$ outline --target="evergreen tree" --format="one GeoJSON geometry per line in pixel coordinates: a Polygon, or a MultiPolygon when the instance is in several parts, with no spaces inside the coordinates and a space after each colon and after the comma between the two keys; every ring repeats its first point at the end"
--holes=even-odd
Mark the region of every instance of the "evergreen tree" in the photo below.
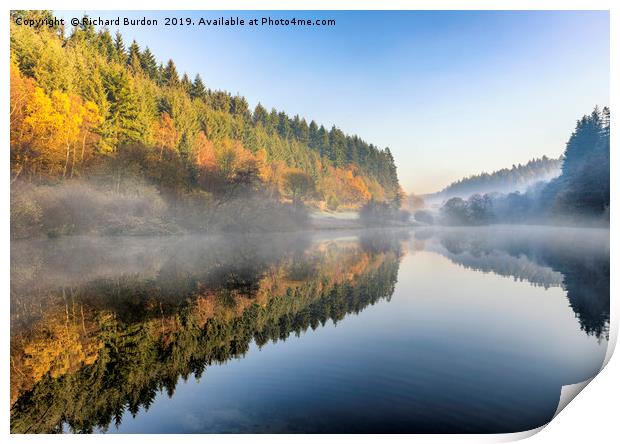
{"type": "Polygon", "coordinates": [[[291,128],[288,116],[283,112],[278,112],[278,122],[277,126],[278,130],[278,134],[282,137],[286,139],[290,138],[292,134],[291,128]]]}
{"type": "Polygon", "coordinates": [[[133,40],[128,50],[126,64],[128,66],[132,66],[134,60],[140,61],[140,49],[138,43],[134,40],[133,40]]]}
{"type": "Polygon", "coordinates": [[[157,69],[156,82],[158,86],[165,86],[165,72],[166,70],[164,66],[160,63],[157,69]]]}
{"type": "Polygon", "coordinates": [[[320,151],[320,140],[318,127],[317,123],[313,120],[312,120],[309,126],[309,143],[310,147],[316,151],[320,151]]]}
{"type": "Polygon", "coordinates": [[[203,99],[206,97],[207,93],[206,89],[199,74],[196,74],[194,81],[191,86],[190,91],[190,95],[192,99],[198,98],[203,99]]]}
{"type": "Polygon", "coordinates": [[[320,156],[330,159],[332,158],[332,152],[328,133],[323,125],[321,125],[318,131],[318,145],[320,156]]]}
{"type": "Polygon", "coordinates": [[[246,99],[242,96],[236,95],[231,99],[230,104],[231,108],[230,109],[231,114],[244,118],[249,120],[250,117],[249,106],[246,99]]]}
{"type": "Polygon", "coordinates": [[[578,121],[576,128],[570,138],[565,151],[562,173],[558,180],[558,196],[556,200],[556,211],[569,214],[600,216],[605,213],[609,214],[610,194],[610,150],[609,127],[609,109],[605,108],[602,112],[597,108],[591,114],[578,121]]]}
{"type": "Polygon", "coordinates": [[[183,90],[184,91],[188,94],[190,94],[192,84],[187,73],[184,73],[184,74],[180,82],[180,85],[183,90]]]}
{"type": "Polygon", "coordinates": [[[298,125],[297,134],[297,138],[300,143],[304,145],[309,145],[310,141],[308,124],[304,118],[302,118],[299,123],[298,125]]]}
{"type": "Polygon", "coordinates": [[[172,59],[169,59],[165,68],[163,72],[163,82],[165,86],[174,87],[179,86],[180,81],[178,75],[175,64],[172,59]]]}
{"type": "Polygon", "coordinates": [[[134,96],[129,85],[129,80],[124,71],[111,71],[106,74],[104,78],[104,84],[109,105],[108,118],[103,129],[103,133],[107,143],[107,149],[111,151],[115,149],[120,143],[136,141],[140,140],[140,134],[136,126],[138,112],[134,96]]]}
{"type": "Polygon", "coordinates": [[[115,58],[117,62],[122,63],[126,60],[127,55],[121,33],[117,30],[115,34],[114,44],[115,50],[115,58]]]}
{"type": "Polygon", "coordinates": [[[253,115],[253,121],[254,125],[262,124],[263,128],[267,126],[268,114],[266,109],[262,106],[260,102],[256,105],[253,115]]]}
{"type": "Polygon", "coordinates": [[[340,167],[344,167],[346,163],[346,155],[345,138],[343,132],[333,125],[329,133],[329,139],[330,149],[329,158],[336,166],[340,167]]]}
{"type": "Polygon", "coordinates": [[[116,49],[115,44],[112,38],[108,29],[104,28],[99,34],[98,44],[98,48],[100,52],[104,55],[107,61],[111,61],[115,59],[116,49]]]}
{"type": "Polygon", "coordinates": [[[158,67],[154,56],[147,46],[144,51],[139,56],[140,61],[140,65],[144,73],[151,79],[156,80],[157,78],[157,73],[158,67]]]}

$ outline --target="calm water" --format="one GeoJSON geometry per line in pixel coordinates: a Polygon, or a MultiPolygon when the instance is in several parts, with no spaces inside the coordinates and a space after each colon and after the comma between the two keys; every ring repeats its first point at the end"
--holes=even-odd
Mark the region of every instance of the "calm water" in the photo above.
{"type": "Polygon", "coordinates": [[[220,432],[349,432],[462,433],[515,432],[535,428],[549,421],[556,410],[562,386],[591,378],[601,367],[606,351],[609,320],[609,230],[496,227],[492,228],[397,231],[338,234],[169,238],[165,239],[71,239],[12,243],[11,278],[11,427],[13,432],[203,433],[220,432]]]}

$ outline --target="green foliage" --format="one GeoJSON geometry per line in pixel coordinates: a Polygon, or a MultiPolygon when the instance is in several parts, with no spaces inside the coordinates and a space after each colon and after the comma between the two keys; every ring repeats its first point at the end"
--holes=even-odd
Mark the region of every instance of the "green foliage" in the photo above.
{"type": "Polygon", "coordinates": [[[190,88],[190,95],[192,99],[203,99],[207,96],[207,91],[205,87],[199,74],[196,74],[195,78],[190,88]]]}
{"type": "MultiPolygon", "coordinates": [[[[246,183],[249,176],[258,177],[260,182],[252,184],[254,191],[278,197],[283,194],[284,171],[293,170],[303,171],[312,179],[316,189],[313,199],[327,201],[333,209],[342,204],[353,207],[363,204],[369,194],[377,200],[393,200],[400,191],[393,158],[388,148],[382,150],[356,136],[349,136],[335,126],[328,131],[321,125],[297,115],[291,118],[285,112],[273,109],[269,112],[259,103],[252,112],[245,97],[208,89],[199,74],[191,81],[185,74],[181,79],[172,58],[164,65],[158,65],[155,57],[146,45],[143,51],[135,40],[126,48],[122,35],[117,32],[113,37],[106,28],[98,30],[88,25],[75,27],[67,38],[59,29],[24,27],[11,23],[11,56],[21,75],[34,79],[48,96],[59,90],[97,104],[102,121],[93,125],[78,152],[88,145],[88,153],[93,153],[80,166],[80,177],[106,181],[113,189],[132,173],[136,180],[153,180],[162,196],[179,198],[184,193],[208,193],[217,199],[222,189],[205,188],[198,179],[200,168],[197,164],[196,143],[202,132],[217,148],[231,141],[239,141],[245,150],[256,156],[261,155],[261,168],[273,167],[271,184],[261,182],[263,175],[241,171],[237,177],[246,183]],[[157,154],[158,162],[151,159],[147,164],[120,166],[124,147],[138,145],[157,154]],[[354,182],[358,194],[346,194],[343,187],[335,186],[345,177],[354,182]],[[172,125],[158,126],[166,114],[172,121],[172,125]]],[[[31,181],[41,176],[41,171],[27,170],[34,162],[14,165],[12,169],[31,181]]],[[[12,18],[21,15],[50,16],[50,11],[13,11],[12,18]]],[[[305,191],[298,187],[290,195],[295,201],[299,190],[305,195],[312,192],[309,180],[305,191]]]]}
{"type": "Polygon", "coordinates": [[[295,202],[300,202],[311,195],[315,190],[315,183],[313,178],[308,174],[301,171],[290,171],[284,175],[285,185],[291,199],[295,202]]]}
{"type": "Polygon", "coordinates": [[[609,214],[610,196],[610,116],[609,108],[605,108],[601,111],[597,108],[589,116],[585,116],[578,122],[576,128],[567,144],[561,176],[558,181],[559,188],[556,200],[555,212],[582,215],[603,216],[609,214]]]}
{"type": "Polygon", "coordinates": [[[458,197],[455,197],[448,200],[441,209],[441,215],[444,224],[451,225],[484,225],[490,223],[494,218],[492,199],[487,195],[482,196],[475,194],[466,201],[458,197]]]}
{"type": "Polygon", "coordinates": [[[390,203],[371,200],[360,209],[359,218],[362,223],[367,226],[382,226],[399,222],[405,223],[409,222],[410,216],[409,212],[398,208],[401,206],[390,203]]]}

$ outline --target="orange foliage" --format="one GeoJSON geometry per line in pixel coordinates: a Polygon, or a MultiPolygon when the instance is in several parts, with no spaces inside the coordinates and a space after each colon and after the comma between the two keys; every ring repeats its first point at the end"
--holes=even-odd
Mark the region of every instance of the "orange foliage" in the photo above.
{"type": "Polygon", "coordinates": [[[217,166],[217,160],[215,154],[215,148],[213,143],[209,140],[207,138],[204,132],[200,131],[196,137],[194,143],[193,147],[196,154],[196,163],[200,168],[204,168],[210,170],[215,170],[217,166]]]}
{"type": "Polygon", "coordinates": [[[97,338],[97,326],[93,321],[93,312],[85,310],[83,306],[58,306],[49,309],[26,337],[18,337],[12,338],[11,349],[11,364],[14,371],[11,378],[11,405],[16,400],[19,393],[29,389],[44,376],[48,374],[54,378],[76,371],[82,366],[94,363],[103,344],[97,338]]]}
{"type": "Polygon", "coordinates": [[[355,167],[351,166],[347,169],[338,168],[327,166],[328,174],[323,177],[319,184],[319,188],[326,200],[329,201],[330,197],[337,198],[339,204],[346,206],[359,206],[370,199],[373,195],[364,179],[355,167]]]}
{"type": "Polygon", "coordinates": [[[216,146],[216,153],[217,163],[220,170],[226,177],[233,178],[236,172],[256,167],[257,165],[255,156],[241,144],[241,142],[225,138],[221,143],[216,146]]]}
{"type": "Polygon", "coordinates": [[[159,121],[155,122],[153,130],[155,138],[155,144],[160,148],[160,160],[162,160],[164,150],[175,150],[179,139],[179,135],[174,125],[173,120],[168,113],[163,112],[159,121]]]}

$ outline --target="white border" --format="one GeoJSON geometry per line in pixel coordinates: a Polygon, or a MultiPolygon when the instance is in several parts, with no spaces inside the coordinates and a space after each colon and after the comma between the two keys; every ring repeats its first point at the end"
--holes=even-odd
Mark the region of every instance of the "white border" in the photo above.
{"type": "MultiPolygon", "coordinates": [[[[5,144],[3,165],[0,169],[0,177],[6,188],[1,196],[3,252],[0,265],[3,278],[4,347],[2,372],[5,383],[0,385],[2,398],[0,415],[3,435],[15,442],[97,441],[102,440],[118,442],[135,441],[147,441],[155,443],[168,443],[172,441],[201,442],[215,439],[219,442],[239,442],[247,440],[269,443],[309,442],[326,439],[347,442],[373,442],[378,439],[396,442],[503,442],[526,438],[545,428],[545,432],[530,438],[532,442],[597,442],[619,436],[615,397],[620,393],[618,381],[620,366],[617,359],[613,360],[594,381],[585,389],[578,402],[573,402],[546,427],[523,433],[498,435],[238,435],[71,435],[57,436],[9,435],[9,360],[6,352],[9,348],[9,276],[10,272],[9,243],[9,148],[9,117],[7,112],[0,121],[0,130],[5,144]]],[[[620,138],[616,135],[615,113],[619,104],[617,82],[620,77],[618,62],[620,50],[618,26],[620,10],[620,2],[609,0],[396,0],[331,0],[258,0],[202,1],[178,0],[172,3],[161,0],[138,0],[129,4],[125,1],[88,2],[72,0],[56,1],[25,0],[20,2],[9,0],[0,19],[0,35],[3,54],[2,67],[0,74],[3,106],[8,105],[9,89],[9,9],[95,10],[335,10],[346,9],[371,10],[610,10],[611,28],[611,65],[610,105],[612,112],[611,151],[611,215],[612,225],[617,221],[618,201],[618,160],[616,155],[620,138]]],[[[615,347],[618,331],[618,285],[616,273],[617,256],[616,249],[611,247],[611,320],[610,345],[606,359],[607,364],[615,347]]],[[[615,229],[611,229],[611,246],[616,245],[615,229]]],[[[588,384],[577,384],[577,393],[588,384]]]]}

